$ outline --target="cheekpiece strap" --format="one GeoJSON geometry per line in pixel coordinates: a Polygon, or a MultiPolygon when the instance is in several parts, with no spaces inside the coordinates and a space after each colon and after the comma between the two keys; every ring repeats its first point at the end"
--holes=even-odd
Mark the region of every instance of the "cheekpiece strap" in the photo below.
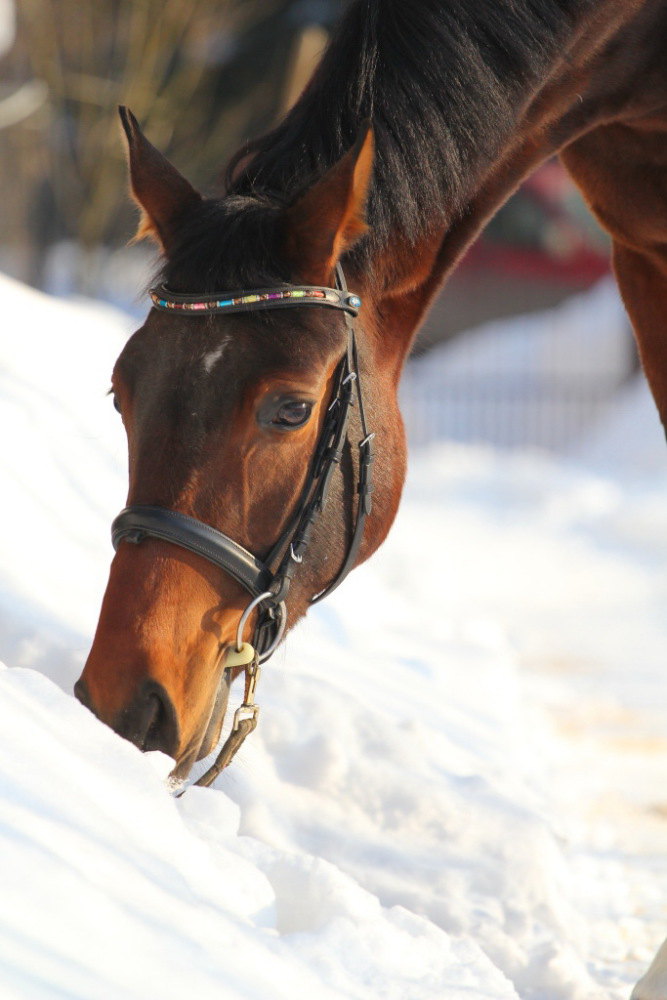
{"type": "Polygon", "coordinates": [[[298,286],[288,285],[250,291],[239,291],[204,294],[183,294],[173,292],[163,284],[150,290],[149,294],[154,307],[167,312],[177,312],[189,315],[251,312],[279,308],[302,306],[321,306],[339,309],[352,316],[356,316],[361,306],[361,298],[345,289],[311,286],[298,286]]]}

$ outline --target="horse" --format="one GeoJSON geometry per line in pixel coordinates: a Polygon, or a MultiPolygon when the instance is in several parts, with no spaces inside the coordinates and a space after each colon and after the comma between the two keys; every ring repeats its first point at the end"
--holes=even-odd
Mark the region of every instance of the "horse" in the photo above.
{"type": "Polygon", "coordinates": [[[405,477],[406,446],[396,389],[416,332],[437,291],[493,213],[540,163],[557,153],[611,239],[614,271],[635,331],[642,361],[663,423],[667,420],[667,349],[663,335],[667,287],[667,3],[662,0],[476,0],[352,0],[303,94],[276,129],[241,148],[228,167],[224,195],[204,198],[147,139],[130,110],[120,108],[132,193],[141,213],[137,236],[154,238],[161,251],[161,269],[147,319],[122,350],[112,374],[112,394],[127,432],[129,460],[128,506],[114,522],[115,553],[92,647],[75,693],[100,719],[144,750],[159,749],[175,759],[174,775],[181,779],[218,744],[232,681],[243,674],[246,690],[223,765],[255,723],[254,689],[262,662],[315,601],[379,548],[395,518],[405,477]]]}

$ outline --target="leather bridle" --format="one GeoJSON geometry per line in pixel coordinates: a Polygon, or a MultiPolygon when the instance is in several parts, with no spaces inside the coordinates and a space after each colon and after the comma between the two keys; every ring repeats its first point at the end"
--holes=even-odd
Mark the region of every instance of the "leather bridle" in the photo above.
{"type": "MultiPolygon", "coordinates": [[[[258,663],[266,661],[280,644],[287,622],[286,600],[294,576],[305,557],[315,524],[326,503],[335,467],[339,465],[348,436],[351,409],[357,396],[360,430],[357,490],[358,498],[354,524],[343,563],[332,581],[310,601],[314,604],[335,591],[355,565],[372,502],[373,433],[368,432],[359,370],[354,321],[362,301],[348,290],[342,268],[336,267],[336,288],[284,285],[272,288],[207,295],[176,294],[162,285],[149,292],[155,308],[185,316],[249,312],[268,309],[317,306],[342,310],[347,325],[347,346],[334,375],[334,387],[300,498],[285,529],[262,560],[225,534],[199,520],[170,509],[145,504],[126,507],[112,523],[112,543],[116,550],[122,540],[137,544],[150,537],[171,543],[202,557],[223,570],[248,591],[252,599],[240,619],[235,649],[225,666],[246,666],[246,697],[234,720],[238,734],[245,721],[253,723],[245,727],[250,732],[256,725],[257,709],[251,697],[258,674],[258,663]],[[257,610],[252,644],[243,643],[243,629],[253,610],[257,610]],[[247,720],[238,716],[243,708],[249,709],[247,720]]],[[[221,764],[225,747],[213,768],[197,782],[209,784],[230,760],[247,733],[243,733],[221,764]]]]}

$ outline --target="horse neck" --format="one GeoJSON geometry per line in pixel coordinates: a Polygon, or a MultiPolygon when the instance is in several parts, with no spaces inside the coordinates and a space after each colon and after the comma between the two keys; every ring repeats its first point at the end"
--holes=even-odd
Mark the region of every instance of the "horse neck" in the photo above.
{"type": "MultiPolygon", "coordinates": [[[[507,103],[502,124],[502,139],[494,156],[490,158],[483,142],[471,152],[467,182],[455,211],[448,202],[439,219],[413,242],[405,240],[398,226],[392,230],[385,250],[378,253],[371,264],[376,290],[375,298],[385,344],[389,341],[399,373],[421,322],[433,298],[492,215],[538,165],[596,127],[651,108],[654,97],[648,92],[643,101],[634,87],[626,86],[640,70],[635,60],[628,60],[628,46],[622,44],[622,35],[630,26],[639,52],[645,52],[647,64],[656,47],[650,43],[656,13],[642,0],[611,1],[592,11],[587,7],[574,24],[560,53],[545,68],[540,78],[535,80],[529,98],[518,107],[507,103]]],[[[363,261],[353,254],[350,263],[363,278],[363,261]]]]}
{"type": "MultiPolygon", "coordinates": [[[[343,154],[353,141],[361,119],[372,119],[378,149],[368,208],[369,233],[343,262],[357,287],[375,307],[375,324],[382,339],[382,353],[399,372],[420,322],[434,294],[491,215],[535,166],[601,121],[618,114],[622,77],[637,71],[636,60],[628,62],[628,46],[614,44],[625,25],[656,5],[646,0],[501,0],[491,4],[472,4],[467,0],[413,0],[353,0],[311,83],[280,127],[250,146],[251,159],[241,160],[230,190],[241,193],[262,192],[288,201],[343,154]]],[[[642,51],[635,38],[631,51],[642,51]]]]}

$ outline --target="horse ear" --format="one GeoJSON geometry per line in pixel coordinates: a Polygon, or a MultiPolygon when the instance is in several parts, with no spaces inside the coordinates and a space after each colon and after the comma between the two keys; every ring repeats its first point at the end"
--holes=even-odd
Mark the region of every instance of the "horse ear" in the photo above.
{"type": "Polygon", "coordinates": [[[367,121],[362,128],[353,147],[286,211],[284,216],[285,232],[284,250],[289,260],[298,272],[309,284],[322,285],[327,284],[336,265],[345,252],[350,249],[367,230],[365,211],[373,165],[374,142],[372,129],[367,121]]]}
{"type": "Polygon", "coordinates": [[[174,227],[185,212],[201,202],[201,196],[164,156],[145,138],[134,115],[128,108],[120,106],[119,113],[127,143],[131,188],[133,197],[141,211],[141,217],[135,241],[151,235],[167,253],[173,241],[174,227]]]}

